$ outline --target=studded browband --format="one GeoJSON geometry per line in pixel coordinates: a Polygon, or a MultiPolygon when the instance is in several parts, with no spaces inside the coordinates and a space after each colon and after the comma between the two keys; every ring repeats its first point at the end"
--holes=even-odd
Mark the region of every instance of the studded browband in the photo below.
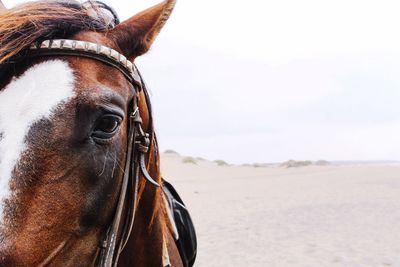
{"type": "Polygon", "coordinates": [[[111,48],[98,44],[90,42],[64,39],[56,39],[52,40],[47,40],[32,44],[28,52],[27,56],[36,56],[34,55],[43,56],[77,56],[95,59],[119,69],[132,84],[140,90],[142,87],[142,80],[140,74],[135,65],[119,52],[111,48]]]}

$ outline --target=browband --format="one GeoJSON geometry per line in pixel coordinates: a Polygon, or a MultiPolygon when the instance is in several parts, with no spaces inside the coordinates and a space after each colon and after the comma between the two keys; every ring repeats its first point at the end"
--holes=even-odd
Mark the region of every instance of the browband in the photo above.
{"type": "Polygon", "coordinates": [[[95,43],[84,41],[61,39],[55,39],[53,40],[47,40],[32,44],[26,55],[31,57],[36,56],[77,56],[91,58],[103,62],[116,68],[122,72],[129,82],[133,84],[136,89],[141,90],[143,85],[142,80],[136,66],[123,55],[114,49],[95,43]]]}

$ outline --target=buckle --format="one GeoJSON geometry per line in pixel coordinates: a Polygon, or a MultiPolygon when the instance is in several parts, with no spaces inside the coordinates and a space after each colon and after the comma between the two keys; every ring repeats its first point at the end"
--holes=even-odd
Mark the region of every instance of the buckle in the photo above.
{"type": "MultiPolygon", "coordinates": [[[[147,153],[149,149],[150,143],[150,135],[147,133],[145,133],[141,135],[140,134],[138,142],[137,140],[136,142],[137,146],[137,150],[142,153],[147,153]]],[[[140,129],[141,131],[141,127],[139,125],[140,129]]]]}

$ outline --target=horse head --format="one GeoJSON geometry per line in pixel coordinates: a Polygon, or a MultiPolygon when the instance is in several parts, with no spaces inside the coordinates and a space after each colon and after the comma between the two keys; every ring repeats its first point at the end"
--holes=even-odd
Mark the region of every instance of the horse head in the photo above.
{"type": "MultiPolygon", "coordinates": [[[[37,1],[6,10],[0,11],[0,205],[0,266],[87,266],[99,264],[105,235],[113,221],[127,170],[129,150],[132,106],[137,107],[141,120],[140,125],[144,132],[150,133],[150,147],[145,159],[148,173],[160,183],[159,162],[151,117],[150,105],[145,90],[130,80],[121,68],[128,67],[135,69],[129,62],[134,62],[137,57],[147,52],[172,11],[175,1],[167,0],[136,15],[117,25],[115,18],[110,19],[110,14],[93,1],[86,5],[68,1],[37,1]],[[60,41],[68,49],[67,42],[76,41],[71,49],[78,51],[76,44],[85,45],[86,52],[93,43],[97,54],[106,54],[99,50],[106,49],[111,57],[118,55],[119,61],[125,60],[120,68],[88,56],[62,54],[29,56],[33,47],[40,48],[45,42],[53,44],[60,39],[69,41],[60,41]]],[[[137,189],[137,213],[132,234],[126,241],[126,249],[122,251],[120,263],[133,265],[139,262],[145,266],[156,266],[161,264],[161,255],[166,246],[171,244],[165,236],[166,223],[161,219],[164,215],[160,190],[141,179],[137,189]],[[148,259],[144,256],[148,250],[154,251],[148,259]]],[[[126,201],[123,205],[122,221],[128,215],[126,201]]],[[[121,227],[113,238],[121,239],[121,227]]]]}

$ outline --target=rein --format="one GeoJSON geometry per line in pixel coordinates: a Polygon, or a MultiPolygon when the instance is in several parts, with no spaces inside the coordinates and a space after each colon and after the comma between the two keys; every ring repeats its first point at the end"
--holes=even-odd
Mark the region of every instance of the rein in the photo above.
{"type": "Polygon", "coordinates": [[[145,102],[149,103],[148,95],[146,87],[141,75],[134,64],[121,54],[115,50],[101,45],[89,42],[63,39],[47,40],[40,43],[33,44],[27,52],[26,56],[30,57],[55,56],[76,56],[89,58],[100,61],[116,68],[121,71],[130,83],[132,84],[136,94],[130,106],[128,126],[128,141],[125,166],[122,184],[120,189],[118,202],[114,217],[100,245],[100,257],[98,261],[98,266],[103,267],[112,267],[117,265],[119,257],[129,239],[133,226],[137,206],[138,186],[140,174],[149,182],[156,186],[160,185],[151,177],[146,168],[145,159],[145,154],[148,152],[151,140],[150,134],[144,132],[138,105],[138,94],[142,89],[145,94],[145,102]]]}

